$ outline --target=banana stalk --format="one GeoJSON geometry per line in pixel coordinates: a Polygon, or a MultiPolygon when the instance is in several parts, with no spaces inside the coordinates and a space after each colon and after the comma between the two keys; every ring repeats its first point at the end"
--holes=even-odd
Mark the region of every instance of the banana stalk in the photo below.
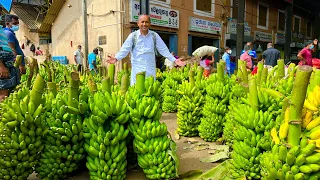
{"type": "Polygon", "coordinates": [[[108,91],[106,92],[110,92],[108,93],[111,94],[111,88],[110,77],[104,77],[106,78],[102,79],[102,91],[104,92],[108,91]]]}
{"type": "Polygon", "coordinates": [[[196,81],[201,81],[201,79],[203,75],[204,68],[200,66],[198,66],[197,71],[196,81]]]}
{"type": "Polygon", "coordinates": [[[261,79],[260,83],[266,83],[268,75],[268,68],[263,68],[262,72],[261,79]]]}
{"type": "Polygon", "coordinates": [[[263,63],[262,62],[258,62],[258,67],[257,78],[258,76],[257,80],[256,80],[258,85],[260,85],[262,74],[264,67],[263,68],[263,63]]]}
{"type": "Polygon", "coordinates": [[[108,76],[110,77],[110,81],[111,85],[114,85],[114,80],[115,68],[115,64],[110,64],[108,70],[108,76]]]}
{"type": "Polygon", "coordinates": [[[277,73],[279,79],[282,79],[285,75],[285,66],[284,61],[285,60],[281,59],[277,61],[278,66],[277,73]]]}
{"type": "Polygon", "coordinates": [[[252,108],[255,112],[259,110],[258,96],[257,87],[256,78],[252,76],[251,75],[249,79],[249,83],[250,103],[252,108]]]}
{"type": "Polygon", "coordinates": [[[127,73],[123,75],[121,83],[121,89],[120,90],[123,95],[125,95],[128,89],[129,85],[129,74],[127,73]]]}
{"type": "Polygon", "coordinates": [[[308,66],[299,66],[297,70],[296,77],[293,88],[292,92],[290,108],[289,117],[289,127],[288,138],[288,142],[291,147],[296,146],[300,144],[301,128],[302,109],[306,95],[307,88],[309,81],[310,76],[312,72],[312,67],[308,66]]]}
{"type": "Polygon", "coordinates": [[[69,90],[68,105],[75,108],[78,108],[78,104],[72,99],[74,99],[78,100],[79,98],[79,92],[80,80],[79,73],[77,72],[71,72],[70,81],[69,83],[70,87],[69,85],[69,90]]]}
{"type": "Polygon", "coordinates": [[[140,95],[144,94],[145,92],[145,76],[146,72],[140,72],[142,73],[138,73],[136,76],[136,83],[135,87],[140,95]]]}
{"type": "MultiPolygon", "coordinates": [[[[193,88],[195,85],[194,75],[194,71],[192,69],[189,73],[189,81],[191,84],[193,88]]],[[[174,68],[173,67],[173,69],[174,69],[174,68]]]]}
{"type": "Polygon", "coordinates": [[[220,63],[217,64],[217,70],[218,80],[222,82],[224,81],[224,64],[220,62],[220,63]]]}

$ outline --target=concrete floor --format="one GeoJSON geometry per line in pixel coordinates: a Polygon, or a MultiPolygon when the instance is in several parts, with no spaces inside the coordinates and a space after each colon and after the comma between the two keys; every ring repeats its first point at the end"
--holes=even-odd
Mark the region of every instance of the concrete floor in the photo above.
{"type": "MultiPolygon", "coordinates": [[[[175,139],[175,132],[177,128],[177,118],[175,113],[164,113],[161,119],[161,121],[167,124],[169,132],[170,132],[171,136],[177,144],[178,148],[178,156],[180,160],[179,174],[182,174],[192,170],[201,170],[206,171],[214,167],[216,165],[212,163],[203,163],[199,161],[199,158],[205,157],[209,156],[208,150],[204,150],[200,151],[189,149],[185,149],[185,147],[189,147],[191,145],[185,142],[189,139],[181,136],[179,140],[175,139]]],[[[141,169],[136,170],[132,170],[127,172],[127,180],[147,180],[147,179],[141,169]]],[[[68,178],[71,180],[88,180],[89,178],[88,171],[85,167],[77,171],[75,176],[68,178]]],[[[28,178],[28,180],[41,180],[36,177],[35,173],[28,178]]],[[[191,138],[200,142],[204,142],[200,137],[191,138]]]]}

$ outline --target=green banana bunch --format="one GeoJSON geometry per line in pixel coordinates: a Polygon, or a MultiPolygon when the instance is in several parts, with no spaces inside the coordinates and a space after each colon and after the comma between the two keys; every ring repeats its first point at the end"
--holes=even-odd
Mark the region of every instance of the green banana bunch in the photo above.
{"type": "Polygon", "coordinates": [[[162,94],[162,108],[164,112],[176,112],[177,108],[177,104],[179,99],[179,95],[176,91],[178,88],[178,83],[171,78],[166,78],[163,82],[161,86],[163,91],[162,94]]]}
{"type": "Polygon", "coordinates": [[[45,136],[48,131],[48,127],[45,120],[45,114],[46,110],[44,109],[45,99],[42,95],[44,88],[44,79],[38,75],[35,80],[35,84],[31,92],[24,86],[19,90],[14,92],[1,103],[0,104],[0,141],[2,142],[0,146],[0,179],[26,179],[33,171],[39,160],[39,155],[44,148],[43,141],[45,136]]]}
{"type": "Polygon", "coordinates": [[[307,138],[302,138],[299,146],[296,146],[289,148],[285,145],[273,145],[272,150],[263,154],[260,162],[262,169],[261,175],[263,176],[263,179],[320,179],[320,172],[319,174],[320,166],[319,164],[320,160],[320,153],[314,151],[316,148],[316,143],[307,143],[307,138]]]}
{"type": "MultiPolygon", "coordinates": [[[[128,128],[134,137],[133,145],[134,151],[138,156],[138,165],[142,168],[148,179],[169,179],[177,177],[178,159],[176,154],[175,143],[166,135],[168,134],[167,127],[164,123],[159,122],[162,114],[162,110],[160,107],[160,96],[155,96],[157,93],[152,96],[140,95],[135,88],[137,87],[131,87],[126,96],[126,100],[129,106],[130,115],[131,119],[128,128]]],[[[156,85],[157,81],[150,84],[145,86],[146,88],[151,87],[156,85]]],[[[148,79],[144,83],[148,84],[148,79]]]]}
{"type": "Polygon", "coordinates": [[[192,87],[191,83],[190,83],[186,81],[181,84],[180,90],[176,90],[179,94],[183,95],[178,104],[178,111],[177,115],[178,119],[178,133],[183,136],[197,136],[198,134],[198,127],[200,123],[202,115],[201,113],[205,98],[204,97],[195,85],[192,87]]]}
{"type": "MultiPolygon", "coordinates": [[[[53,93],[48,93],[47,96],[50,101],[47,101],[46,107],[50,107],[46,113],[46,120],[50,129],[46,138],[45,146],[38,164],[35,169],[38,173],[38,176],[42,179],[63,179],[79,167],[79,162],[85,158],[84,141],[84,133],[82,129],[83,119],[81,114],[79,94],[79,86],[71,86],[79,83],[79,74],[73,71],[71,75],[73,77],[77,77],[76,80],[69,79],[74,82],[70,84],[68,89],[63,89],[54,97],[53,93]]],[[[84,94],[82,98],[86,96],[84,94]]]]}

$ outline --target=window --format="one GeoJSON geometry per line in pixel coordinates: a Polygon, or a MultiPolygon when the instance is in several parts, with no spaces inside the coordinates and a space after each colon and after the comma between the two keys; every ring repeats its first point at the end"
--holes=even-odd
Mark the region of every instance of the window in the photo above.
{"type": "Polygon", "coordinates": [[[301,17],[297,16],[294,16],[294,32],[300,33],[298,32],[300,32],[301,22],[301,17]]]}
{"type": "Polygon", "coordinates": [[[278,10],[278,31],[285,31],[285,24],[286,26],[285,19],[285,12],[281,10],[278,10]]]}
{"type": "Polygon", "coordinates": [[[269,17],[268,10],[268,5],[262,3],[258,3],[258,26],[256,27],[263,29],[267,29],[268,27],[268,18],[269,20],[268,15],[269,17]]]}
{"type": "Polygon", "coordinates": [[[306,26],[307,24],[306,31],[306,36],[308,37],[312,37],[312,26],[311,21],[307,21],[307,22],[306,26]]]}
{"type": "Polygon", "coordinates": [[[212,17],[214,14],[214,0],[194,0],[194,10],[195,14],[201,15],[208,16],[212,17]]]}

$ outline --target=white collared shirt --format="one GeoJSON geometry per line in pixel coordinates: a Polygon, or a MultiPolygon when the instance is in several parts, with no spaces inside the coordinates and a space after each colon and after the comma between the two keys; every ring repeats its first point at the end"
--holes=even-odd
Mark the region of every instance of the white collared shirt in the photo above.
{"type": "MultiPolygon", "coordinates": [[[[146,71],[146,77],[151,76],[156,77],[156,68],[155,51],[152,32],[151,34],[149,29],[149,33],[145,36],[141,34],[140,30],[136,30],[139,32],[134,32],[130,34],[122,46],[119,52],[115,56],[116,60],[121,60],[127,56],[130,51],[131,55],[131,61],[132,67],[130,85],[134,85],[136,81],[136,75],[137,73],[146,71]],[[132,49],[133,45],[133,37],[134,37],[133,33],[137,33],[137,40],[134,49],[132,49]]],[[[160,54],[168,59],[173,62],[177,59],[170,53],[166,45],[158,34],[154,32],[156,35],[156,48],[160,54]]]]}

